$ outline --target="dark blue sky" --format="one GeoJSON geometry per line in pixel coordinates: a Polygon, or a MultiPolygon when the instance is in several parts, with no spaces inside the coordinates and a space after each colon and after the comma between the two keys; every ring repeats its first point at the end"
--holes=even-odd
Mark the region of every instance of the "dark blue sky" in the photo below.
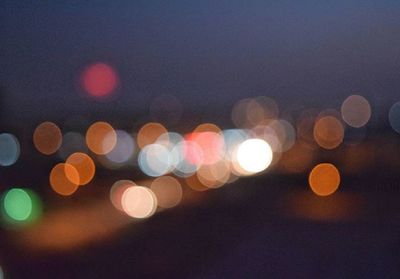
{"type": "Polygon", "coordinates": [[[36,1],[2,1],[0,11],[0,85],[5,89],[2,108],[4,119],[29,119],[33,114],[51,118],[55,115],[67,116],[71,114],[110,109],[125,112],[145,111],[153,98],[160,94],[173,94],[180,98],[187,109],[206,105],[230,107],[237,99],[249,96],[265,95],[273,97],[281,104],[298,103],[309,106],[338,107],[347,94],[358,93],[368,97],[376,111],[383,114],[389,105],[400,98],[400,1],[234,1],[79,1],[79,5],[69,2],[40,4],[36,1]],[[116,98],[108,102],[98,102],[82,97],[73,83],[81,68],[88,63],[101,60],[116,67],[120,74],[121,86],[116,98]]]}

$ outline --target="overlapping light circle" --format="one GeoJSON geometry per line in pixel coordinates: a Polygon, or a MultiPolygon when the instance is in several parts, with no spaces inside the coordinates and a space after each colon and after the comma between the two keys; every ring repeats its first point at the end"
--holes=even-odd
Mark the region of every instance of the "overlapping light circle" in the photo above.
{"type": "Polygon", "coordinates": [[[153,215],[157,208],[157,199],[155,195],[152,190],[146,187],[140,186],[130,186],[123,192],[121,205],[124,212],[131,217],[140,219],[147,218],[153,215]]]}

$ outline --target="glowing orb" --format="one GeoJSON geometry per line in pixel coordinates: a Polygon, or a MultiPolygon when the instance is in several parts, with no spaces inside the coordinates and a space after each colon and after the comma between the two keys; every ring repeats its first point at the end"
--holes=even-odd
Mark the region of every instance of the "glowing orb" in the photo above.
{"type": "Polygon", "coordinates": [[[148,188],[140,186],[134,186],[127,188],[124,192],[122,196],[122,207],[125,213],[130,216],[134,218],[147,218],[151,216],[155,213],[157,206],[157,200],[155,194],[148,188]]]}
{"type": "Polygon", "coordinates": [[[340,173],[334,165],[327,163],[323,163],[314,167],[309,176],[309,184],[311,188],[314,193],[320,196],[327,196],[332,194],[338,189],[340,182],[340,173]]]}
{"type": "Polygon", "coordinates": [[[270,146],[266,141],[259,139],[248,139],[239,145],[236,156],[237,156],[237,160],[240,166],[245,170],[251,173],[257,173],[262,171],[268,168],[272,161],[273,157],[273,152],[270,146]]]}
{"type": "Polygon", "coordinates": [[[104,97],[110,95],[117,87],[119,82],[117,74],[114,69],[110,66],[104,63],[97,63],[90,65],[82,72],[81,79],[81,84],[84,90],[92,96],[97,97],[104,97]]]}

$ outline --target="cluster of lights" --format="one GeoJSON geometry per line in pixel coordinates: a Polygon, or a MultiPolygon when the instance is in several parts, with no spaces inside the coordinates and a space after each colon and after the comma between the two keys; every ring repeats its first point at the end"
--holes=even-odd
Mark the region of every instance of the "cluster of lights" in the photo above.
{"type": "MultiPolygon", "coordinates": [[[[283,154],[297,144],[301,144],[306,147],[299,158],[309,150],[320,148],[331,150],[338,148],[345,140],[347,128],[362,129],[371,119],[371,107],[367,99],[359,95],[351,95],[343,101],[340,110],[328,109],[323,111],[303,110],[295,117],[285,111],[281,113],[276,102],[272,99],[264,96],[244,99],[236,103],[232,111],[232,121],[237,128],[224,130],[211,123],[203,123],[190,132],[185,134],[169,131],[161,123],[151,122],[144,125],[135,133],[116,129],[108,122],[95,122],[88,127],[85,135],[75,131],[68,131],[64,135],[56,123],[44,122],[37,126],[33,134],[33,145],[43,156],[57,154],[63,161],[52,168],[49,175],[50,186],[57,193],[63,196],[73,195],[81,186],[89,184],[94,178],[98,164],[110,169],[138,166],[143,173],[152,179],[150,185],[139,185],[129,180],[118,180],[110,189],[110,199],[115,208],[134,218],[146,218],[152,216],[158,208],[168,209],[181,203],[185,185],[198,192],[221,187],[242,177],[259,174],[278,162],[283,154]]],[[[17,223],[35,221],[40,215],[40,203],[38,198],[33,192],[26,189],[14,188],[3,194],[2,205],[3,218],[17,223]]],[[[92,97],[103,99],[114,92],[121,83],[116,70],[104,63],[95,63],[85,68],[80,77],[80,87],[92,97]]],[[[327,196],[333,194],[340,186],[340,172],[332,163],[322,163],[311,168],[308,179],[311,190],[318,196],[327,196]]],[[[168,121],[176,123],[182,115],[182,109],[177,98],[164,96],[155,100],[150,109],[150,113],[159,119],[165,116],[168,121]]],[[[9,166],[14,164],[20,156],[20,146],[17,138],[13,134],[3,133],[0,137],[0,166],[9,166]]],[[[389,114],[389,120],[393,129],[400,133],[400,101],[391,107],[389,114]]]]}

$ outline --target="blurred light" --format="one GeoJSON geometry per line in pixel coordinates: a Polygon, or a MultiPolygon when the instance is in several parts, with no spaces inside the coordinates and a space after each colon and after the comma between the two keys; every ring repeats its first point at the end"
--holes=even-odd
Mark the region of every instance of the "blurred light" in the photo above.
{"type": "MultiPolygon", "coordinates": [[[[71,256],[78,248],[87,249],[88,245],[105,243],[111,237],[132,222],[132,219],[114,210],[108,200],[93,198],[95,199],[86,199],[79,202],[72,200],[67,200],[62,203],[58,203],[57,206],[47,211],[40,221],[29,227],[19,231],[15,238],[20,246],[21,251],[29,251],[31,255],[47,254],[51,255],[68,252],[71,256]]],[[[58,275],[57,278],[63,275],[58,275]]]]}
{"type": "Polygon", "coordinates": [[[40,200],[36,194],[32,191],[27,189],[13,188],[5,193],[3,197],[3,214],[6,220],[10,223],[18,223],[20,224],[32,222],[36,220],[40,217],[41,213],[41,204],[40,200]]]}
{"type": "Polygon", "coordinates": [[[18,159],[20,155],[20,145],[18,140],[14,135],[7,133],[4,133],[0,134],[0,165],[3,166],[10,166],[14,164],[18,159]]]}
{"type": "Polygon", "coordinates": [[[165,146],[168,150],[172,151],[172,150],[177,144],[183,140],[183,138],[180,134],[173,132],[168,132],[161,135],[160,135],[156,141],[156,143],[165,146]]]}
{"type": "Polygon", "coordinates": [[[338,110],[330,108],[323,110],[318,113],[317,118],[318,119],[320,119],[328,116],[333,117],[339,120],[342,116],[341,112],[338,111],[338,110]]]}
{"type": "Polygon", "coordinates": [[[196,174],[191,176],[185,177],[185,181],[188,186],[193,190],[199,192],[203,192],[209,190],[209,188],[202,184],[197,175],[196,174]]]}
{"type": "Polygon", "coordinates": [[[253,126],[260,125],[266,125],[269,121],[274,119],[278,117],[279,111],[278,107],[276,103],[273,99],[264,96],[260,96],[253,99],[248,103],[246,110],[247,117],[247,121],[253,126]]]}
{"type": "Polygon", "coordinates": [[[157,199],[154,193],[148,188],[140,186],[132,186],[127,188],[124,192],[122,196],[122,207],[125,213],[130,216],[134,218],[147,218],[153,215],[157,208],[157,199]]]}
{"type": "Polygon", "coordinates": [[[315,109],[309,109],[304,111],[302,111],[297,120],[296,125],[297,138],[302,142],[306,144],[308,148],[312,149],[316,149],[318,147],[315,141],[313,132],[314,130],[315,123],[318,115],[318,111],[315,109]]]}
{"type": "Polygon", "coordinates": [[[389,121],[391,126],[396,132],[400,133],[400,101],[393,104],[394,105],[390,108],[389,115],[389,121]]]}
{"type": "Polygon", "coordinates": [[[137,137],[137,143],[140,148],[144,148],[147,145],[155,143],[158,138],[163,134],[168,132],[164,126],[159,123],[150,122],[150,123],[145,124],[139,131],[137,137]]]}
{"type": "Polygon", "coordinates": [[[50,178],[50,184],[53,190],[57,193],[64,196],[72,195],[77,189],[80,181],[79,172],[75,168],[75,167],[69,164],[59,163],[51,169],[50,178]]]}
{"type": "Polygon", "coordinates": [[[221,133],[221,129],[216,125],[211,123],[204,123],[199,125],[194,129],[194,131],[192,132],[197,133],[206,132],[210,132],[217,133],[217,134],[221,133]]]}
{"type": "Polygon", "coordinates": [[[332,116],[326,116],[319,119],[316,123],[314,127],[314,136],[315,140],[318,144],[320,146],[326,149],[333,149],[339,146],[343,142],[344,136],[344,129],[342,123],[336,118],[332,116]]]}
{"type": "Polygon", "coordinates": [[[122,204],[122,196],[125,190],[130,187],[136,185],[133,181],[129,180],[119,180],[113,184],[110,190],[110,199],[115,208],[121,211],[123,211],[122,204]]]}
{"type": "Polygon", "coordinates": [[[338,170],[334,165],[327,163],[323,163],[314,167],[309,176],[309,184],[311,188],[314,193],[320,196],[327,196],[332,194],[338,189],[340,182],[340,174],[338,170]]]}
{"type": "Polygon", "coordinates": [[[250,97],[239,101],[235,103],[233,107],[231,116],[232,120],[236,127],[241,128],[249,128],[249,124],[247,118],[247,109],[248,105],[251,101],[250,97]]]}
{"type": "Polygon", "coordinates": [[[171,171],[172,171],[172,158],[171,154],[167,148],[159,144],[150,144],[145,147],[140,151],[138,160],[140,169],[147,175],[154,177],[161,176],[171,171]]]}
{"type": "MultiPolygon", "coordinates": [[[[78,173],[79,177],[79,185],[85,185],[89,183],[93,178],[94,177],[96,168],[94,162],[91,157],[84,153],[76,152],[78,153],[74,153],[67,158],[66,163],[69,165],[73,166],[78,173]]],[[[76,182],[74,176],[72,182],[76,182]]]]}
{"type": "Polygon", "coordinates": [[[285,120],[278,119],[280,120],[274,120],[270,121],[268,125],[263,125],[254,127],[251,131],[255,138],[260,138],[268,142],[274,152],[278,152],[281,153],[286,151],[290,149],[294,144],[296,139],[296,135],[295,130],[291,124],[285,120]]]}
{"type": "Polygon", "coordinates": [[[197,172],[197,176],[200,182],[205,186],[209,188],[218,188],[222,186],[227,183],[230,177],[230,168],[228,163],[222,160],[221,160],[216,163],[212,165],[205,165],[201,167],[200,168],[197,172]]]}
{"type": "Polygon", "coordinates": [[[115,147],[111,151],[110,153],[106,154],[107,159],[113,162],[114,163],[121,164],[125,163],[131,159],[133,157],[135,149],[135,143],[131,135],[126,132],[121,130],[117,130],[116,135],[117,139],[115,147]]]}
{"type": "Polygon", "coordinates": [[[241,143],[247,139],[248,139],[248,135],[244,130],[238,129],[227,129],[229,130],[224,130],[222,133],[225,144],[226,152],[229,154],[227,155],[232,154],[233,150],[241,143]]]}
{"type": "Polygon", "coordinates": [[[193,132],[185,137],[188,142],[194,142],[201,149],[201,153],[199,153],[197,148],[191,148],[195,145],[186,145],[186,159],[190,162],[194,164],[207,164],[205,165],[213,164],[220,160],[224,154],[224,141],[222,135],[218,133],[212,132],[193,132]]]}
{"type": "Polygon", "coordinates": [[[90,65],[82,72],[81,77],[81,84],[84,90],[92,96],[97,97],[104,97],[110,95],[117,87],[119,82],[117,74],[114,69],[110,66],[104,63],[97,63],[90,65]]]}
{"type": "Polygon", "coordinates": [[[44,122],[39,125],[36,128],[33,135],[33,141],[34,145],[38,151],[46,155],[50,155],[56,152],[60,147],[62,143],[62,136],[61,131],[58,126],[54,123],[50,122],[44,122]]]}
{"type": "Polygon", "coordinates": [[[2,268],[0,265],[0,279],[4,279],[4,273],[2,268]]]}
{"type": "Polygon", "coordinates": [[[269,144],[263,140],[259,139],[248,139],[239,145],[237,152],[237,161],[242,168],[246,171],[253,173],[257,173],[262,171],[266,169],[271,164],[273,157],[273,153],[271,148],[269,144]]]}
{"type": "Polygon", "coordinates": [[[178,176],[182,177],[186,177],[191,175],[199,169],[200,165],[192,161],[202,162],[203,154],[201,149],[197,143],[190,141],[184,140],[180,142],[173,148],[171,153],[172,157],[173,172],[178,176]]]}
{"type": "Polygon", "coordinates": [[[172,95],[160,95],[154,100],[150,106],[150,113],[151,117],[155,120],[169,125],[173,125],[177,123],[181,118],[183,112],[183,108],[181,103],[178,98],[172,95]]]}
{"type": "Polygon", "coordinates": [[[267,124],[271,120],[277,118],[279,111],[278,107],[276,103],[273,99],[264,96],[260,96],[252,99],[248,98],[241,100],[235,104],[232,110],[232,120],[236,127],[241,128],[250,128],[254,127],[258,125],[263,125],[267,124]]]}
{"type": "Polygon", "coordinates": [[[112,126],[108,123],[104,122],[96,122],[91,125],[87,131],[86,136],[86,141],[87,145],[91,151],[99,155],[104,155],[112,151],[116,144],[117,140],[117,136],[115,131],[112,126]]]}
{"type": "Polygon", "coordinates": [[[369,102],[364,97],[357,95],[351,95],[344,101],[341,107],[341,112],[343,120],[350,126],[355,128],[359,128],[367,124],[371,116],[371,108],[369,102]]]}
{"type": "Polygon", "coordinates": [[[183,193],[181,185],[178,180],[170,176],[164,176],[155,179],[151,184],[150,188],[154,193],[157,199],[158,206],[164,208],[170,208],[175,206],[179,204],[182,199],[182,195],[183,193]]]}

